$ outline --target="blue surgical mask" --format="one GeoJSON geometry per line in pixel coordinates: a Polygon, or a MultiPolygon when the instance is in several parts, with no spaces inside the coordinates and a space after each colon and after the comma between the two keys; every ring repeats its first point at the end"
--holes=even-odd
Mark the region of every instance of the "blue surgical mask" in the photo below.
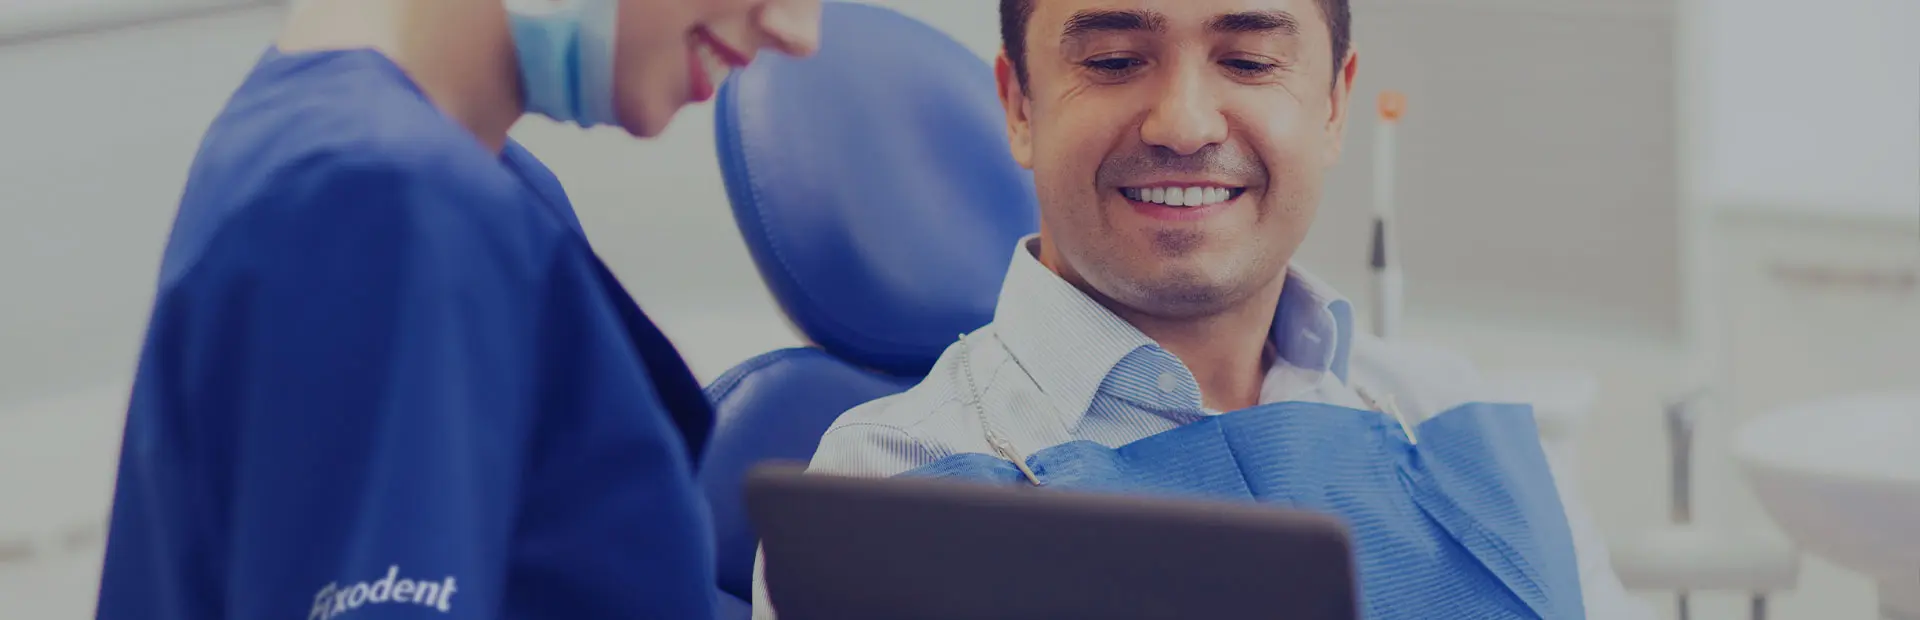
{"type": "Polygon", "coordinates": [[[529,2],[507,0],[510,28],[518,59],[523,104],[527,112],[586,127],[601,125],[619,125],[614,103],[614,59],[616,20],[618,0],[569,0],[562,6],[550,8],[521,8],[529,2]]]}

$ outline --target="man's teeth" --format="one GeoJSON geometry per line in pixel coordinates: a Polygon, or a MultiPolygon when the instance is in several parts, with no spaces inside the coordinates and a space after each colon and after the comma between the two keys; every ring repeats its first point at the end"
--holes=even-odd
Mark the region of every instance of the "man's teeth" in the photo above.
{"type": "Polygon", "coordinates": [[[1123,188],[1123,193],[1131,200],[1174,206],[1203,206],[1226,202],[1234,195],[1231,189],[1217,187],[1157,187],[1153,188],[1123,188]]]}

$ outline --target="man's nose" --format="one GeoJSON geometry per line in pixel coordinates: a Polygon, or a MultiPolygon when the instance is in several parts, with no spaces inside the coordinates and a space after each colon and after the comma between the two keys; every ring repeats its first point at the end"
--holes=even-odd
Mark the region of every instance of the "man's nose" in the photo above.
{"type": "Polygon", "coordinates": [[[1187,69],[1168,77],[1159,95],[1141,128],[1142,139],[1146,144],[1167,148],[1182,156],[1191,155],[1209,145],[1224,142],[1227,137],[1227,124],[1219,106],[1217,95],[1213,92],[1201,70],[1187,69]]]}

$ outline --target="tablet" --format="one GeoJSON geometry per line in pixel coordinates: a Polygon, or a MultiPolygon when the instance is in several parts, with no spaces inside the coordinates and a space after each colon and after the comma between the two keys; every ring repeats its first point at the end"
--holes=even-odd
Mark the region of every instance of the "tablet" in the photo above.
{"type": "Polygon", "coordinates": [[[1237,619],[1353,620],[1358,617],[1355,566],[1346,528],[1331,516],[1255,504],[1075,492],[1031,487],[1006,487],[922,478],[854,478],[805,473],[799,465],[762,465],[751,472],[745,486],[747,511],[762,540],[767,593],[781,620],[1088,620],[1237,619]]]}

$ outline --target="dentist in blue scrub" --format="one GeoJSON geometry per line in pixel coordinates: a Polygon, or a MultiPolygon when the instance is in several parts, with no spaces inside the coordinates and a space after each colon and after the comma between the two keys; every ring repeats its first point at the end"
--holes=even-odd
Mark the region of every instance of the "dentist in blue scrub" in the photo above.
{"type": "Polygon", "coordinates": [[[526,0],[312,0],[296,3],[285,28],[210,127],[194,161],[167,248],[128,416],[96,616],[106,620],[599,618],[689,620],[714,617],[714,567],[702,501],[690,475],[712,420],[697,384],[675,352],[595,255],[554,175],[507,134],[528,112],[583,126],[614,125],[639,138],[659,134],[681,106],[710,98],[724,73],[763,49],[803,56],[817,45],[819,0],[526,0]]]}

